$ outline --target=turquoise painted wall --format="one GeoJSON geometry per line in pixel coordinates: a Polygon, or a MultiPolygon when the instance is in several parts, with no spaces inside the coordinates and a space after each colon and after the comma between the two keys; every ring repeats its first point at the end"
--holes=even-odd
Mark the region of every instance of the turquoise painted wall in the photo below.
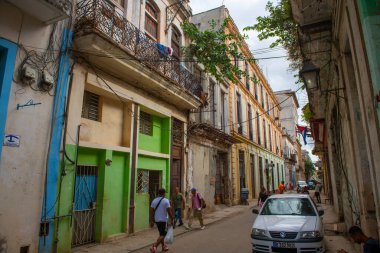
{"type": "MultiPolygon", "coordinates": [[[[139,155],[137,163],[137,168],[139,169],[159,171],[161,172],[161,187],[165,188],[168,193],[169,191],[169,171],[170,159],[149,157],[139,155]]],[[[150,201],[148,193],[138,193],[136,189],[135,199],[135,231],[138,231],[149,228],[149,221],[150,201]]],[[[136,188],[137,190],[137,177],[136,179],[136,188]]]]}
{"type": "MultiPolygon", "coordinates": [[[[80,148],[78,156],[78,165],[87,165],[98,166],[97,208],[96,225],[96,241],[102,241],[111,236],[116,234],[123,233],[127,230],[127,224],[129,205],[129,188],[130,184],[129,153],[117,152],[109,150],[103,150],[87,148],[80,148]],[[105,166],[105,159],[112,159],[112,166],[105,166]]],[[[66,162],[65,168],[66,174],[63,178],[62,183],[61,194],[58,211],[57,215],[64,215],[71,214],[72,208],[75,173],[74,166],[66,162]]],[[[58,238],[57,252],[70,252],[71,248],[72,229],[71,220],[69,217],[60,220],[58,228],[58,238]]],[[[70,158],[74,159],[76,147],[71,145],[67,145],[67,152],[70,158]]]]}
{"type": "MultiPolygon", "coordinates": [[[[367,54],[370,66],[373,87],[376,95],[380,90],[380,34],[379,30],[380,22],[380,2],[377,0],[359,0],[357,1],[359,9],[360,17],[362,25],[364,40],[366,46],[367,54]]],[[[380,107],[377,108],[378,117],[380,118],[380,107]]]]}
{"type": "Polygon", "coordinates": [[[170,139],[171,135],[170,126],[170,118],[162,118],[152,115],[151,114],[153,123],[153,132],[152,136],[139,133],[139,141],[138,148],[144,150],[158,153],[162,153],[169,154],[170,150],[170,139]]]}

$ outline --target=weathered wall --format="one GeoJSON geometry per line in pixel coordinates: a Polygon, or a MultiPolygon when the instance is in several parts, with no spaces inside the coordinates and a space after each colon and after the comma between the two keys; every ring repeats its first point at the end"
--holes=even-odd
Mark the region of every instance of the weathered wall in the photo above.
{"type": "MultiPolygon", "coordinates": [[[[35,91],[29,85],[19,82],[18,67],[25,57],[24,49],[18,48],[18,56],[16,60],[14,80],[9,94],[2,94],[2,98],[9,95],[9,101],[6,122],[3,118],[0,123],[5,125],[5,134],[20,135],[20,147],[3,147],[1,152],[0,177],[0,225],[0,237],[7,252],[19,252],[21,246],[29,246],[29,252],[36,252],[38,248],[39,230],[44,182],[47,163],[47,155],[51,126],[53,102],[54,97],[45,92],[35,91]],[[18,104],[23,105],[30,101],[42,104],[17,109],[18,104]]],[[[52,25],[46,25],[27,15],[7,1],[0,1],[0,37],[14,44],[22,44],[28,51],[47,47],[52,25]]],[[[56,35],[62,35],[63,25],[57,25],[56,35]]],[[[33,88],[36,88],[36,83],[32,83],[33,88]]],[[[54,95],[54,88],[50,93],[54,95]]]]}

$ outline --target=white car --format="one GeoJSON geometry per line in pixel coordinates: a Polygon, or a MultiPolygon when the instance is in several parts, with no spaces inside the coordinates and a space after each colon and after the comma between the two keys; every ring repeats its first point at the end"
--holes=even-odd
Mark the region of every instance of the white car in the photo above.
{"type": "Polygon", "coordinates": [[[319,253],[325,252],[324,239],[324,231],[321,217],[324,213],[323,209],[318,211],[316,206],[309,195],[301,194],[277,194],[268,198],[261,209],[262,210],[253,209],[253,212],[258,214],[253,224],[251,233],[253,252],[268,253],[319,253]]]}

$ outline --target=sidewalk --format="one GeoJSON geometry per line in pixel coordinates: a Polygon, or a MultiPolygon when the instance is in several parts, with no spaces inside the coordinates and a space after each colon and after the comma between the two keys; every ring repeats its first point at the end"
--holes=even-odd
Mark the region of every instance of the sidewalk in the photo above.
{"type": "MultiPolygon", "coordinates": [[[[73,249],[72,252],[79,253],[89,252],[94,253],[103,253],[107,252],[112,253],[126,253],[136,251],[151,245],[157,238],[157,228],[153,228],[138,232],[133,235],[118,237],[113,240],[100,244],[92,244],[79,247],[73,249]]],[[[246,210],[251,208],[257,204],[257,200],[250,201],[250,205],[238,205],[229,207],[224,205],[220,205],[216,206],[216,210],[213,212],[204,214],[204,222],[206,226],[224,219],[238,214],[246,210]]],[[[183,226],[174,228],[174,235],[176,236],[193,231],[196,231],[200,228],[195,221],[195,223],[192,230],[186,230],[183,226]]]]}
{"type": "MultiPolygon", "coordinates": [[[[329,204],[325,204],[327,196],[321,194],[321,204],[316,205],[324,210],[323,221],[325,233],[325,238],[327,253],[336,253],[338,249],[343,249],[350,253],[359,253],[362,251],[357,251],[354,246],[354,244],[349,241],[347,236],[337,230],[342,230],[342,225],[339,221],[338,215],[334,211],[333,206],[329,204]]],[[[310,196],[314,196],[314,191],[310,191],[310,196]]]]}

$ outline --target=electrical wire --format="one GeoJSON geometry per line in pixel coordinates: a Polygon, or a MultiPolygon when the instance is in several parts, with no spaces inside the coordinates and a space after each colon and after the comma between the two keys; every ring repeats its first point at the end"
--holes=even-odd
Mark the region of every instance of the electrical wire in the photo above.
{"type": "MultiPolygon", "coordinates": [[[[289,96],[282,101],[276,104],[264,112],[255,116],[244,121],[234,123],[225,125],[216,125],[215,127],[219,129],[225,129],[225,127],[233,127],[236,125],[242,124],[260,117],[267,114],[267,112],[271,111],[278,107],[289,99],[293,97],[289,96]]],[[[117,97],[120,102],[124,103],[127,101],[119,96],[118,92],[119,93],[123,95],[126,95],[122,93],[115,91],[107,81],[98,73],[99,69],[95,66],[85,59],[84,60],[94,72],[97,77],[98,78],[102,81],[113,94],[117,97]]],[[[196,124],[189,126],[188,130],[183,132],[183,136],[188,136],[190,130],[197,125],[204,124],[202,123],[196,123],[196,124]]],[[[129,113],[131,117],[137,117],[139,121],[140,120],[139,116],[136,115],[135,112],[128,108],[128,113],[129,113]]],[[[172,129],[165,129],[158,125],[151,125],[158,128],[159,128],[164,131],[172,131],[172,129]]],[[[301,86],[295,91],[296,93],[300,90],[305,86],[301,86]]]]}

